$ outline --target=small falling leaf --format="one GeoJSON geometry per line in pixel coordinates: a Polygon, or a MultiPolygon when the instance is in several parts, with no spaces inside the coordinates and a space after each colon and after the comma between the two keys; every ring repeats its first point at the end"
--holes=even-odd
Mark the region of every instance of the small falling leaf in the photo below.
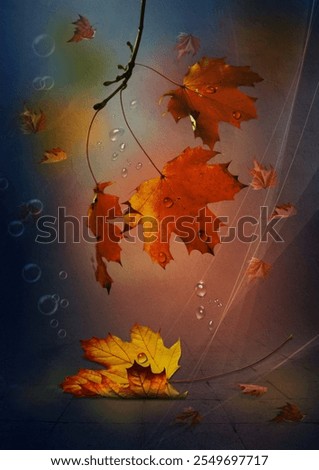
{"type": "Polygon", "coordinates": [[[43,159],[39,162],[45,164],[57,163],[67,159],[67,153],[60,148],[58,146],[57,148],[53,148],[44,152],[43,159]]]}
{"type": "Polygon", "coordinates": [[[177,59],[179,60],[182,56],[186,55],[191,54],[194,56],[198,51],[200,48],[200,39],[196,37],[191,34],[184,33],[180,33],[177,39],[177,44],[175,48],[178,52],[177,59]]]}
{"type": "Polygon", "coordinates": [[[191,121],[195,137],[198,137],[213,150],[216,143],[219,139],[219,122],[226,122],[240,129],[241,123],[256,118],[255,98],[250,97],[237,88],[241,86],[252,86],[256,83],[262,81],[262,78],[248,67],[232,66],[225,63],[224,59],[207,58],[203,57],[200,61],[190,67],[183,80],[183,84],[176,89],[169,91],[162,96],[170,96],[166,111],[171,113],[177,124],[183,118],[188,117],[191,121]]]}
{"type": "Polygon", "coordinates": [[[246,394],[254,396],[260,396],[264,394],[268,391],[268,388],[267,387],[254,384],[238,384],[241,389],[243,394],[246,394]]]}
{"type": "Polygon", "coordinates": [[[66,42],[79,42],[82,40],[86,40],[93,39],[95,35],[96,31],[91,25],[89,21],[85,16],[79,15],[79,19],[72,23],[76,26],[73,37],[66,42]]]}
{"type": "Polygon", "coordinates": [[[274,210],[274,211],[271,216],[270,219],[274,219],[287,218],[291,217],[297,214],[297,210],[295,206],[290,203],[286,203],[288,204],[277,205],[274,210]]]}
{"type": "Polygon", "coordinates": [[[299,422],[300,421],[306,416],[302,413],[297,405],[287,402],[284,406],[277,408],[281,411],[270,421],[274,421],[278,423],[285,421],[299,422]]]}
{"type": "Polygon", "coordinates": [[[196,410],[191,407],[187,407],[181,413],[176,416],[175,421],[176,424],[186,425],[192,427],[194,427],[202,422],[203,418],[203,416],[196,410]]]}
{"type": "Polygon", "coordinates": [[[40,109],[38,113],[29,109],[27,106],[24,106],[24,111],[20,115],[21,126],[20,126],[23,133],[26,134],[38,133],[39,132],[45,130],[46,124],[46,118],[44,113],[40,109]]]}
{"type": "Polygon", "coordinates": [[[128,398],[185,398],[187,393],[181,394],[167,381],[179,367],[178,363],[181,353],[181,349],[179,339],[171,348],[166,348],[160,335],[147,327],[135,324],[131,331],[131,342],[125,342],[110,333],[105,339],[93,338],[82,342],[82,346],[85,352],[85,358],[97,362],[108,368],[103,370],[94,370],[82,369],[74,376],[66,377],[61,386],[66,393],[70,393],[78,397],[98,396],[128,398]]]}
{"type": "Polygon", "coordinates": [[[268,188],[276,186],[277,182],[277,175],[275,169],[270,164],[269,169],[265,166],[260,163],[256,160],[254,160],[254,167],[250,171],[252,178],[252,182],[250,183],[251,187],[255,190],[259,190],[268,188]]]}
{"type": "Polygon", "coordinates": [[[272,265],[267,263],[260,259],[253,257],[249,262],[249,264],[246,273],[247,277],[251,280],[260,278],[261,279],[266,278],[269,273],[272,267],[272,265]]]}

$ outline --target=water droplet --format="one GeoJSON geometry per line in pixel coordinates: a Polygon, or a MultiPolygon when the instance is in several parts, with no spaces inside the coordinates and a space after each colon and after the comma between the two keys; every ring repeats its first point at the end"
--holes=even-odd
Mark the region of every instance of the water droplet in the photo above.
{"type": "Polygon", "coordinates": [[[199,306],[196,311],[196,316],[198,320],[199,320],[203,319],[206,313],[205,311],[205,307],[203,306],[199,306]]]}
{"type": "Polygon", "coordinates": [[[97,146],[101,146],[102,145],[102,141],[97,141],[97,146]]]}
{"type": "Polygon", "coordinates": [[[113,161],[117,160],[119,154],[116,152],[115,151],[112,155],[112,159],[113,161]]]}
{"type": "Polygon", "coordinates": [[[8,188],[9,184],[9,183],[7,179],[8,178],[2,177],[0,179],[0,191],[4,191],[8,188]]]}
{"type": "Polygon", "coordinates": [[[137,362],[141,364],[143,364],[147,362],[148,360],[148,358],[146,354],[142,352],[143,353],[139,353],[137,357],[137,362]]]}
{"type": "Polygon", "coordinates": [[[28,263],[23,267],[22,272],[22,276],[25,281],[29,283],[33,283],[37,282],[40,278],[42,273],[40,267],[36,264],[32,263],[28,263]]]}
{"type": "Polygon", "coordinates": [[[233,114],[232,113],[234,119],[239,120],[241,117],[241,113],[238,111],[234,111],[233,114]]]}
{"type": "Polygon", "coordinates": [[[208,240],[208,236],[206,234],[204,230],[199,230],[198,235],[200,239],[204,242],[207,242],[208,240]]]}
{"type": "Polygon", "coordinates": [[[8,232],[11,236],[16,237],[20,237],[24,232],[24,224],[20,221],[13,221],[8,224],[8,232]]]}
{"type": "Polygon", "coordinates": [[[55,302],[59,302],[60,300],[60,296],[57,294],[53,294],[52,297],[55,302]]]}
{"type": "Polygon", "coordinates": [[[222,302],[219,301],[217,304],[217,307],[221,308],[223,306],[222,302]]]}
{"type": "Polygon", "coordinates": [[[123,141],[119,146],[119,148],[120,152],[124,152],[126,148],[126,145],[123,141]]]}
{"type": "Polygon", "coordinates": [[[219,303],[219,299],[217,298],[215,298],[214,301],[215,304],[219,303]]]}
{"type": "Polygon", "coordinates": [[[66,337],[67,333],[65,329],[60,329],[57,334],[59,338],[63,339],[64,338],[66,337]]]}
{"type": "Polygon", "coordinates": [[[58,302],[55,300],[53,295],[44,295],[39,299],[38,304],[38,309],[41,314],[48,316],[52,315],[57,311],[58,307],[58,302]]]}
{"type": "Polygon", "coordinates": [[[57,328],[59,324],[58,320],[56,319],[52,319],[50,322],[50,327],[53,328],[57,328]]]}
{"type": "Polygon", "coordinates": [[[127,168],[123,167],[125,168],[122,168],[121,175],[124,179],[125,178],[128,176],[128,172],[127,168]]]}
{"type": "Polygon", "coordinates": [[[135,99],[131,101],[130,104],[130,109],[136,109],[137,107],[137,103],[138,105],[137,99],[136,101],[135,99]]]}
{"type": "Polygon", "coordinates": [[[143,166],[142,162],[138,162],[136,166],[136,169],[139,170],[143,167],[143,166]]]}
{"type": "Polygon", "coordinates": [[[43,209],[43,202],[38,199],[30,199],[32,200],[28,201],[27,206],[28,210],[31,215],[36,216],[42,213],[43,209]]]}
{"type": "Polygon", "coordinates": [[[195,91],[197,94],[199,92],[198,88],[196,88],[195,91]]]}
{"type": "Polygon", "coordinates": [[[59,278],[63,280],[67,279],[68,275],[67,272],[62,270],[62,271],[59,272],[59,278]]]}
{"type": "Polygon", "coordinates": [[[164,205],[167,209],[168,208],[172,207],[174,203],[172,199],[168,197],[165,197],[163,200],[164,205]]]}
{"type": "Polygon", "coordinates": [[[205,93],[212,94],[216,93],[218,89],[217,87],[208,85],[205,90],[207,92],[205,93]]]}
{"type": "Polygon", "coordinates": [[[206,295],[207,291],[205,284],[202,282],[200,282],[196,284],[195,289],[195,294],[199,297],[204,297],[206,295]]]}
{"type": "Polygon", "coordinates": [[[124,133],[124,129],[120,128],[113,128],[109,133],[110,140],[113,142],[117,141],[124,133]]]}
{"type": "Polygon", "coordinates": [[[213,320],[210,320],[208,324],[208,327],[209,331],[213,331],[214,327],[214,323],[213,320]]]}
{"type": "Polygon", "coordinates": [[[127,160],[127,165],[130,166],[131,166],[132,162],[128,159],[127,160]]]}
{"type": "Polygon", "coordinates": [[[32,47],[35,54],[41,57],[49,57],[55,50],[55,43],[54,39],[50,36],[46,34],[41,34],[35,38],[32,44],[32,47]]]}
{"type": "Polygon", "coordinates": [[[61,307],[63,308],[67,308],[69,305],[69,301],[66,299],[61,299],[60,304],[61,307]]]}
{"type": "Polygon", "coordinates": [[[164,252],[160,252],[159,255],[159,257],[158,258],[160,263],[165,263],[167,259],[167,257],[165,253],[164,252]]]}

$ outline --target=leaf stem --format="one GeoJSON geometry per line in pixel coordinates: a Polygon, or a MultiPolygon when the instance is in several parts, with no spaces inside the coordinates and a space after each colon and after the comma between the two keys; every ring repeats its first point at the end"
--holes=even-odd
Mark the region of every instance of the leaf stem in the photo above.
{"type": "Polygon", "coordinates": [[[124,119],[125,123],[134,139],[145,155],[156,170],[160,175],[162,179],[164,176],[156,165],[153,161],[140,142],[133,131],[127,119],[127,117],[125,111],[123,100],[123,89],[121,89],[120,92],[120,102],[122,114],[124,119]]]}
{"type": "Polygon", "coordinates": [[[192,383],[208,381],[215,379],[224,377],[235,373],[240,372],[256,365],[264,361],[276,353],[286,345],[289,341],[293,339],[292,333],[289,337],[276,348],[265,356],[253,363],[242,367],[237,369],[236,369],[226,372],[220,374],[203,377],[192,379],[179,379],[170,381],[170,383],[192,383]]]}
{"type": "Polygon", "coordinates": [[[89,170],[96,185],[97,187],[98,183],[97,180],[95,176],[91,165],[89,151],[89,147],[91,132],[93,124],[100,110],[97,110],[94,114],[90,122],[89,127],[87,132],[86,143],[86,158],[89,170]]]}
{"type": "Polygon", "coordinates": [[[181,84],[171,79],[165,75],[153,68],[153,67],[139,63],[135,63],[136,66],[143,67],[148,69],[154,72],[168,81],[177,86],[180,87],[184,88],[184,85],[181,84]]]}

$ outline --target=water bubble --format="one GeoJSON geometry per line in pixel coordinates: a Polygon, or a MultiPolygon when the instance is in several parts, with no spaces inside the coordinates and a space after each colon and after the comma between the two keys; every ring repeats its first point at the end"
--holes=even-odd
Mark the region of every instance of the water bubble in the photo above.
{"type": "Polygon", "coordinates": [[[208,327],[209,331],[213,331],[214,327],[214,323],[213,320],[210,320],[208,324],[208,327]]]}
{"type": "Polygon", "coordinates": [[[234,119],[239,120],[241,117],[242,116],[240,112],[238,111],[234,111],[232,114],[234,119]]]}
{"type": "Polygon", "coordinates": [[[136,166],[136,169],[139,170],[142,168],[143,164],[142,162],[138,162],[136,166]]]}
{"type": "Polygon", "coordinates": [[[119,146],[119,148],[120,152],[124,152],[126,148],[126,145],[123,141],[119,146]]]}
{"type": "Polygon", "coordinates": [[[28,201],[27,206],[28,210],[31,215],[36,216],[42,213],[43,209],[43,202],[38,199],[30,199],[32,200],[28,201]]]}
{"type": "Polygon", "coordinates": [[[38,91],[45,90],[49,90],[53,88],[55,83],[53,77],[49,76],[45,76],[41,77],[38,76],[33,79],[32,85],[34,89],[38,91]]]}
{"type": "Polygon", "coordinates": [[[113,142],[117,141],[124,133],[124,129],[120,128],[113,128],[109,133],[110,140],[113,142]]]}
{"type": "Polygon", "coordinates": [[[9,181],[4,177],[0,177],[0,191],[4,191],[8,188],[9,184],[9,181]]]}
{"type": "Polygon", "coordinates": [[[128,176],[128,172],[127,168],[123,167],[125,168],[122,168],[121,173],[121,175],[124,179],[125,178],[128,176]]]}
{"type": "Polygon", "coordinates": [[[29,283],[33,283],[37,282],[40,278],[42,273],[41,268],[36,264],[32,263],[28,263],[23,267],[22,272],[22,276],[25,281],[29,283]]]}
{"type": "Polygon", "coordinates": [[[219,299],[217,298],[215,298],[214,301],[215,304],[218,304],[219,303],[219,299]]]}
{"type": "Polygon", "coordinates": [[[20,237],[24,232],[24,224],[20,221],[11,221],[8,225],[8,232],[11,236],[16,237],[20,237]]]}
{"type": "Polygon", "coordinates": [[[137,357],[137,362],[141,364],[143,364],[147,362],[148,360],[148,358],[146,354],[142,352],[143,353],[139,353],[137,357]]]}
{"type": "Polygon", "coordinates": [[[196,284],[195,289],[195,294],[199,297],[204,297],[206,295],[207,291],[205,284],[202,282],[200,282],[196,284]]]}
{"type": "Polygon", "coordinates": [[[61,299],[60,304],[61,307],[63,308],[67,308],[69,305],[69,301],[66,299],[61,299]]]}
{"type": "Polygon", "coordinates": [[[207,92],[205,93],[212,94],[216,93],[218,89],[217,87],[208,85],[205,90],[207,92]]]}
{"type": "Polygon", "coordinates": [[[53,328],[57,328],[59,324],[58,320],[56,319],[52,319],[50,322],[50,327],[53,328]]]}
{"type": "Polygon", "coordinates": [[[138,104],[137,99],[136,101],[135,99],[131,101],[130,104],[130,109],[136,109],[138,104]]]}
{"type": "Polygon", "coordinates": [[[196,311],[196,316],[198,320],[200,320],[204,318],[206,312],[205,311],[205,307],[203,306],[199,306],[196,311]]]}
{"type": "Polygon", "coordinates": [[[163,203],[166,208],[168,208],[172,207],[174,203],[172,199],[168,197],[166,197],[163,199],[163,203]]]}
{"type": "Polygon", "coordinates": [[[63,339],[64,338],[66,337],[67,333],[65,329],[60,329],[57,334],[59,338],[63,339]]]}
{"type": "Polygon", "coordinates": [[[55,50],[55,43],[54,39],[50,36],[46,34],[41,34],[35,38],[32,44],[32,47],[35,54],[41,57],[49,57],[55,50]]]}
{"type": "Polygon", "coordinates": [[[223,306],[222,302],[219,301],[217,304],[217,307],[221,308],[223,306]]]}
{"type": "Polygon", "coordinates": [[[112,159],[113,161],[117,160],[119,154],[116,152],[115,151],[112,155],[112,159]]]}
{"type": "Polygon", "coordinates": [[[53,294],[52,297],[55,302],[59,302],[60,300],[60,296],[57,294],[53,294]]]}
{"type": "Polygon", "coordinates": [[[160,252],[159,255],[159,257],[158,258],[160,263],[165,263],[167,259],[167,257],[165,253],[164,252],[160,252]]]}
{"type": "Polygon", "coordinates": [[[59,278],[63,280],[67,279],[68,275],[67,272],[62,270],[62,271],[59,272],[59,278]]]}
{"type": "Polygon", "coordinates": [[[52,315],[57,311],[58,307],[58,302],[55,300],[53,295],[44,295],[39,299],[38,304],[38,309],[41,314],[48,316],[52,315]]]}

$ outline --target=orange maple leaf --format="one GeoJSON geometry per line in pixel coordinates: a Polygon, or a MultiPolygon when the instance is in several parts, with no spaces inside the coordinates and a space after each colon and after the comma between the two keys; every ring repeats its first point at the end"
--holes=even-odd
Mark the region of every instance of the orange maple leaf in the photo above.
{"type": "Polygon", "coordinates": [[[66,42],[79,42],[82,40],[86,40],[93,39],[95,35],[96,31],[91,25],[89,21],[85,16],[79,15],[79,19],[72,23],[76,26],[74,33],[74,34],[71,39],[70,39],[66,42]]]}
{"type": "Polygon", "coordinates": [[[196,410],[195,409],[191,407],[186,407],[181,413],[176,416],[175,421],[176,424],[187,425],[191,427],[195,427],[196,425],[200,424],[203,419],[202,415],[196,410]]]}
{"type": "Polygon", "coordinates": [[[110,334],[104,339],[93,338],[81,343],[88,359],[95,361],[108,367],[104,370],[94,370],[82,369],[74,376],[67,376],[61,386],[66,393],[70,393],[78,397],[96,396],[130,398],[185,398],[186,394],[180,394],[168,381],[179,367],[178,363],[181,352],[179,340],[169,348],[165,347],[161,336],[147,327],[136,324],[131,331],[131,342],[125,342],[115,336],[110,334]]]}
{"type": "Polygon", "coordinates": [[[162,96],[171,96],[167,108],[177,123],[181,118],[190,117],[195,137],[200,137],[212,150],[219,139],[219,125],[221,121],[229,123],[236,127],[240,127],[241,122],[256,118],[255,99],[246,95],[237,88],[241,86],[251,86],[263,80],[259,75],[251,71],[249,67],[232,66],[225,63],[223,58],[216,59],[204,57],[190,68],[184,78],[183,83],[178,89],[167,92],[162,96]]]}
{"type": "Polygon", "coordinates": [[[264,189],[276,186],[277,182],[277,174],[274,168],[270,164],[269,169],[265,166],[260,163],[256,160],[254,160],[254,167],[250,171],[251,176],[253,177],[252,180],[251,185],[254,190],[264,189]]]}
{"type": "Polygon", "coordinates": [[[90,206],[88,216],[88,226],[96,238],[96,268],[95,272],[96,278],[100,285],[105,288],[110,292],[111,286],[113,281],[107,270],[107,262],[116,262],[121,264],[120,254],[121,250],[119,243],[122,237],[120,228],[111,222],[117,217],[122,216],[122,212],[119,203],[119,198],[114,195],[104,193],[105,188],[111,185],[111,181],[98,184],[94,190],[95,194],[94,200],[90,206]]]}
{"type": "Polygon", "coordinates": [[[60,162],[67,159],[67,155],[66,152],[59,147],[58,147],[50,149],[44,152],[43,157],[40,163],[45,164],[59,163],[60,162]]]}
{"type": "Polygon", "coordinates": [[[249,280],[258,279],[262,279],[268,276],[269,273],[272,267],[272,265],[263,261],[261,259],[253,257],[249,262],[248,267],[246,271],[246,274],[249,279],[249,280]]]}
{"type": "Polygon", "coordinates": [[[179,60],[182,56],[186,55],[191,54],[194,56],[198,51],[200,47],[200,42],[199,38],[196,37],[191,34],[184,33],[180,33],[177,39],[177,44],[175,48],[178,52],[177,59],[179,60]]]}
{"type": "Polygon", "coordinates": [[[20,115],[21,129],[24,134],[28,134],[37,133],[41,131],[45,130],[46,124],[46,119],[45,115],[42,110],[39,110],[39,113],[31,110],[26,106],[24,106],[24,111],[20,115]]]}
{"type": "Polygon", "coordinates": [[[243,394],[246,394],[254,396],[260,396],[264,394],[268,391],[268,388],[267,387],[254,384],[238,384],[241,389],[243,394]]]}
{"type": "Polygon", "coordinates": [[[167,163],[162,170],[162,176],[148,180],[139,185],[135,193],[128,202],[129,208],[127,216],[127,222],[132,228],[138,224],[143,226],[144,249],[154,261],[164,268],[173,257],[169,249],[170,238],[173,233],[179,237],[185,244],[189,253],[193,250],[198,250],[202,253],[208,253],[213,254],[214,246],[220,241],[218,230],[221,224],[220,220],[207,208],[207,204],[232,199],[245,185],[239,182],[237,177],[232,175],[228,169],[229,164],[208,164],[209,160],[216,155],[216,152],[199,147],[195,148],[187,147],[182,154],[167,163]]]}
{"type": "Polygon", "coordinates": [[[302,420],[305,416],[300,410],[298,406],[294,404],[288,402],[283,406],[279,408],[280,412],[271,420],[277,422],[277,423],[285,421],[290,421],[297,422],[302,420]]]}
{"type": "Polygon", "coordinates": [[[297,214],[297,210],[295,206],[294,205],[290,203],[280,205],[276,205],[275,209],[270,217],[270,219],[275,219],[288,218],[293,216],[297,214]]]}

